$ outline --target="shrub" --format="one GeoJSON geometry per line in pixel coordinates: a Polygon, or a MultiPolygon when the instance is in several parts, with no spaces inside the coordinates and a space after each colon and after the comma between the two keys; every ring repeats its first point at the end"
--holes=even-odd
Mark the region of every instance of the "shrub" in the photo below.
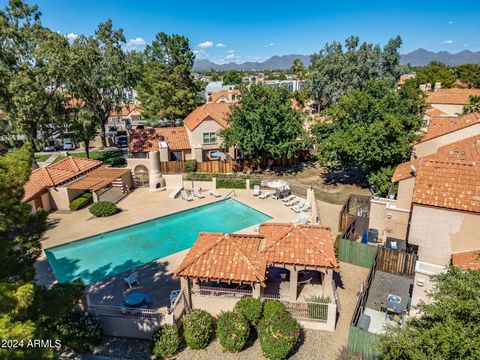
{"type": "Polygon", "coordinates": [[[70,210],[75,211],[79,209],[84,207],[92,202],[93,196],[90,192],[83,194],[70,202],[69,206],[70,210]]]}
{"type": "Polygon", "coordinates": [[[299,340],[301,333],[301,328],[298,322],[288,314],[279,312],[274,316],[270,318],[265,318],[261,320],[258,327],[259,339],[263,354],[268,360],[282,360],[287,358],[299,340]]]}
{"type": "Polygon", "coordinates": [[[274,317],[278,315],[282,315],[286,314],[285,306],[281,303],[279,301],[271,300],[267,300],[264,305],[263,314],[264,318],[269,319],[274,317]]]}
{"type": "Polygon", "coordinates": [[[241,313],[235,312],[222,312],[219,316],[217,322],[217,330],[216,332],[218,340],[223,349],[229,352],[239,352],[244,348],[248,339],[250,331],[250,326],[246,318],[241,313]]]}
{"type": "Polygon", "coordinates": [[[71,313],[64,317],[56,326],[57,333],[62,345],[67,347],[75,351],[92,351],[94,347],[100,344],[102,335],[102,327],[99,319],[91,315],[84,313],[71,313]]]}
{"type": "Polygon", "coordinates": [[[186,160],[184,166],[184,171],[187,172],[195,172],[197,169],[197,161],[195,160],[186,160]]]}
{"type": "Polygon", "coordinates": [[[118,210],[117,206],[113,203],[109,201],[101,201],[94,203],[89,209],[90,213],[97,217],[107,217],[113,215],[118,212],[118,210]]]}
{"type": "Polygon", "coordinates": [[[217,179],[216,184],[217,188],[234,189],[245,189],[246,187],[246,180],[242,179],[227,179],[219,178],[221,179],[217,179]]]}
{"type": "Polygon", "coordinates": [[[127,161],[125,158],[121,157],[116,157],[114,158],[110,158],[104,162],[112,167],[122,167],[126,166],[127,162],[127,161]]]}
{"type": "Polygon", "coordinates": [[[183,321],[184,331],[184,336],[186,345],[192,349],[202,349],[208,346],[212,337],[213,331],[214,320],[212,316],[207,312],[203,310],[199,309],[195,309],[185,316],[183,321]]]}
{"type": "Polygon", "coordinates": [[[174,323],[169,325],[166,325],[160,328],[155,331],[152,337],[152,341],[151,346],[152,354],[161,359],[165,359],[173,357],[177,353],[179,349],[180,343],[180,338],[177,327],[174,323]]]}
{"type": "Polygon", "coordinates": [[[252,326],[256,326],[260,320],[262,316],[263,308],[263,304],[261,300],[257,298],[242,298],[237,302],[235,306],[235,310],[243,315],[249,322],[252,326]]]}

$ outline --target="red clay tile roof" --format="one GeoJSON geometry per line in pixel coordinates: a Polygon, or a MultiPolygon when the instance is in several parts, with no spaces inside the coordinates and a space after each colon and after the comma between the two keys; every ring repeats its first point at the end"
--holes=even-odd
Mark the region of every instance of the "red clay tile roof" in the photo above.
{"type": "Polygon", "coordinates": [[[230,111],[230,107],[235,104],[229,103],[207,103],[198,107],[184,119],[184,124],[188,129],[192,131],[205,120],[215,120],[218,124],[224,128],[228,128],[227,117],[230,111]]]}
{"type": "Polygon", "coordinates": [[[425,115],[432,117],[436,117],[447,116],[447,114],[441,110],[437,108],[433,107],[431,107],[425,111],[425,115]]]}
{"type": "Polygon", "coordinates": [[[480,249],[475,251],[465,252],[462,253],[452,254],[452,264],[463,269],[468,270],[470,269],[475,270],[480,270],[480,249]]]}
{"type": "Polygon", "coordinates": [[[422,158],[409,161],[398,165],[396,168],[391,180],[393,183],[412,177],[411,166],[415,166],[417,170],[423,161],[436,161],[469,164],[480,164],[480,135],[476,135],[465,139],[460,140],[451,144],[444,145],[438,149],[437,153],[426,156],[422,158]]]}
{"type": "Polygon", "coordinates": [[[180,266],[175,272],[175,277],[180,276],[198,278],[208,280],[218,280],[228,282],[264,283],[266,272],[266,262],[264,257],[258,250],[263,237],[256,235],[224,234],[223,233],[201,233],[180,266]]]}
{"type": "Polygon", "coordinates": [[[201,233],[180,266],[175,272],[175,277],[191,277],[203,279],[235,282],[264,283],[267,267],[275,263],[296,265],[308,267],[337,269],[338,265],[335,255],[330,228],[312,225],[298,225],[278,223],[263,223],[260,227],[260,235],[254,235],[211,233],[201,233]]]}
{"type": "Polygon", "coordinates": [[[423,161],[418,170],[412,199],[413,203],[457,210],[480,213],[480,166],[455,163],[447,163],[435,161],[423,161]]]}
{"type": "Polygon", "coordinates": [[[419,142],[423,142],[461,129],[480,123],[480,113],[473,113],[458,117],[434,117],[430,120],[427,132],[421,138],[419,142]]]}
{"type": "Polygon", "coordinates": [[[46,193],[46,189],[68,181],[76,177],[101,166],[102,161],[76,157],[68,157],[58,162],[50,165],[46,167],[33,170],[28,181],[24,186],[25,195],[22,201],[27,202],[40,195],[46,193]]]}
{"type": "Polygon", "coordinates": [[[185,128],[181,126],[179,127],[146,128],[145,130],[140,129],[132,130],[129,135],[129,151],[133,153],[142,152],[157,151],[159,148],[159,141],[164,141],[167,143],[169,151],[184,150],[191,149],[185,128]]]}
{"type": "Polygon", "coordinates": [[[140,115],[143,110],[142,106],[138,104],[120,104],[117,109],[115,106],[110,113],[109,117],[125,117],[131,114],[131,113],[135,113],[136,115],[140,115]]]}
{"type": "Polygon", "coordinates": [[[225,97],[229,102],[229,93],[235,95],[235,100],[233,101],[237,101],[237,95],[241,94],[239,89],[233,89],[231,90],[222,90],[217,92],[213,92],[211,95],[211,102],[216,103],[222,96],[225,97]]]}
{"type": "Polygon", "coordinates": [[[465,105],[468,101],[470,96],[475,95],[480,95],[480,89],[472,89],[450,88],[443,88],[436,91],[431,92],[427,92],[427,97],[426,101],[431,104],[444,104],[465,105]]]}
{"type": "Polygon", "coordinates": [[[260,235],[266,236],[266,241],[260,252],[264,254],[268,264],[276,263],[337,269],[338,265],[335,255],[333,243],[330,228],[321,226],[311,225],[295,225],[288,223],[263,223],[260,227],[260,235]]]}

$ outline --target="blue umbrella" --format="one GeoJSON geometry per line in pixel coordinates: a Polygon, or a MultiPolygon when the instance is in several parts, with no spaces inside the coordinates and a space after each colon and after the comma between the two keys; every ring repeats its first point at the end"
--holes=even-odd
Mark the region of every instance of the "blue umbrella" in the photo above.
{"type": "Polygon", "coordinates": [[[219,158],[224,156],[226,155],[222,152],[220,151],[216,151],[214,152],[213,152],[209,155],[212,157],[219,158]]]}

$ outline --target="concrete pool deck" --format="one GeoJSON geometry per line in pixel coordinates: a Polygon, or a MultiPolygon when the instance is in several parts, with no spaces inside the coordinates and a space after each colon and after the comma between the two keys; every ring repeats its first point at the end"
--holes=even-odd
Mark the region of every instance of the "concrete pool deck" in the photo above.
{"type": "MultiPolygon", "coordinates": [[[[93,218],[86,208],[72,213],[54,212],[49,215],[49,219],[55,223],[49,227],[42,242],[43,249],[69,243],[73,241],[141,222],[214,202],[222,199],[232,190],[228,189],[217,189],[223,198],[214,198],[206,193],[205,199],[196,199],[190,202],[179,199],[171,199],[169,191],[151,193],[145,188],[138,188],[118,204],[122,211],[114,216],[106,218],[93,218]]],[[[152,307],[161,307],[168,306],[168,296],[171,290],[178,289],[179,285],[178,281],[172,279],[173,272],[180,264],[188,251],[188,249],[140,266],[137,270],[140,276],[140,287],[136,289],[149,293],[153,300],[152,307]]],[[[128,272],[113,276],[87,286],[92,303],[107,305],[118,305],[129,290],[123,279],[128,272]]],[[[298,215],[278,200],[270,199],[261,199],[252,196],[251,191],[243,190],[235,190],[234,199],[254,208],[272,217],[271,222],[292,222],[298,215]]],[[[332,236],[336,235],[338,216],[340,206],[322,203],[318,202],[322,225],[332,227],[332,236]]],[[[44,254],[36,263],[37,273],[36,279],[38,283],[49,286],[55,282],[55,277],[44,254]]],[[[241,233],[253,233],[254,226],[237,231],[241,233]]]]}

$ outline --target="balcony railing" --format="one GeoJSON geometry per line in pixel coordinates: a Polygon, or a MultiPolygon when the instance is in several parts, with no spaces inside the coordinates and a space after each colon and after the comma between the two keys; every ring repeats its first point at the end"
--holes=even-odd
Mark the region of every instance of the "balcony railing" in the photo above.
{"type": "Polygon", "coordinates": [[[195,290],[191,293],[198,296],[223,297],[221,296],[234,297],[252,297],[252,289],[242,289],[226,288],[220,287],[200,286],[198,290],[195,290]]]}

